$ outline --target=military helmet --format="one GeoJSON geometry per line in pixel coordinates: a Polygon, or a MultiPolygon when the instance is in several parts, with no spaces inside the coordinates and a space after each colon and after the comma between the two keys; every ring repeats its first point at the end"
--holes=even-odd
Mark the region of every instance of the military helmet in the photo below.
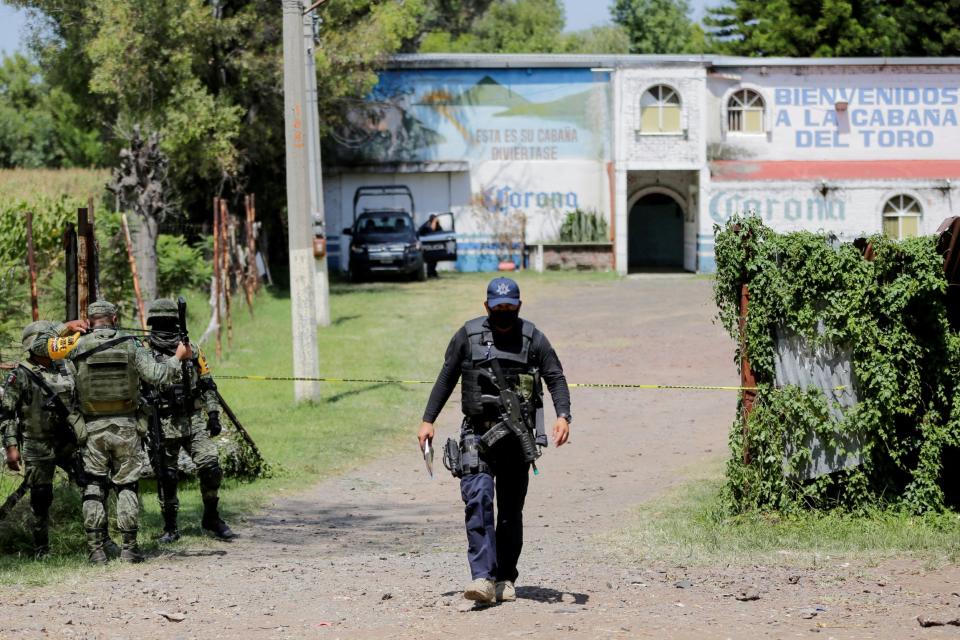
{"type": "Polygon", "coordinates": [[[54,322],[46,320],[39,320],[28,324],[23,330],[21,334],[21,341],[24,349],[29,350],[36,336],[46,332],[52,332],[56,325],[54,322]]]}
{"type": "Polygon", "coordinates": [[[179,319],[177,303],[173,300],[168,298],[159,298],[150,303],[147,312],[147,320],[149,324],[153,319],[164,318],[169,318],[175,320],[179,319]]]}
{"type": "Polygon", "coordinates": [[[117,314],[117,307],[108,301],[104,300],[98,300],[88,305],[87,317],[102,316],[112,316],[117,314]]]}

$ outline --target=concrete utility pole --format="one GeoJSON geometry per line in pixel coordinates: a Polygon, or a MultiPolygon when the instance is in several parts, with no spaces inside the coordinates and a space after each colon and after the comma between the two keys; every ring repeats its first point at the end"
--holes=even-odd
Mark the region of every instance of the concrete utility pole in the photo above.
{"type": "MultiPolygon", "coordinates": [[[[306,60],[306,79],[307,131],[311,204],[311,210],[315,236],[326,236],[319,125],[317,80],[314,54],[315,38],[313,13],[304,13],[303,18],[304,39],[306,60]]],[[[318,326],[330,326],[329,290],[328,269],[326,252],[315,262],[316,312],[318,326]]]]}
{"type": "MultiPolygon", "coordinates": [[[[301,0],[282,0],[283,15],[284,93],[288,234],[294,377],[319,377],[319,366],[316,309],[315,268],[313,254],[313,229],[310,207],[308,160],[308,144],[306,118],[305,53],[303,42],[303,6],[301,0]]],[[[314,381],[295,381],[294,386],[296,402],[320,400],[320,385],[314,381]]]]}

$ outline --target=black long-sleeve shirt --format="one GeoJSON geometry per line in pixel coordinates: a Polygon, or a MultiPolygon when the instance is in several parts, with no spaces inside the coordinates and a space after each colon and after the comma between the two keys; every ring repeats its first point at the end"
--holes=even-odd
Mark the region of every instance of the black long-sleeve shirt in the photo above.
{"type": "MultiPolygon", "coordinates": [[[[454,335],[447,348],[443,365],[431,392],[422,420],[431,423],[435,421],[457,384],[462,372],[462,364],[470,360],[471,352],[468,337],[465,327],[461,327],[454,335]]],[[[529,362],[532,367],[538,368],[548,389],[557,414],[570,414],[570,394],[559,358],[545,335],[536,328],[533,333],[529,355],[529,362]]],[[[523,341],[520,320],[512,331],[505,333],[491,331],[496,349],[517,354],[522,348],[523,341]]]]}

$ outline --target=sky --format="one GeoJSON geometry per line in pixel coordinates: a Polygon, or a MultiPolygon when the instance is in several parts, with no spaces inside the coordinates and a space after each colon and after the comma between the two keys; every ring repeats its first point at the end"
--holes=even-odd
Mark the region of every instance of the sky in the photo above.
{"type": "Polygon", "coordinates": [[[25,12],[15,9],[5,4],[0,4],[0,51],[8,54],[22,49],[22,40],[21,33],[25,26],[26,20],[26,16],[25,12]]]}
{"type": "MultiPolygon", "coordinates": [[[[613,0],[562,0],[565,7],[566,21],[566,31],[575,31],[610,22],[610,13],[609,8],[613,0]]],[[[692,10],[692,18],[698,21],[702,18],[706,4],[717,5],[722,3],[718,0],[688,0],[692,10]]]]}
{"type": "MultiPolygon", "coordinates": [[[[612,0],[563,0],[565,8],[568,31],[576,31],[609,22],[609,6],[612,0]]],[[[0,51],[7,53],[22,50],[23,41],[22,34],[26,21],[25,12],[13,8],[5,4],[0,4],[0,51]]],[[[699,20],[703,14],[704,7],[707,3],[718,4],[717,0],[690,0],[694,20],[699,20]]]]}

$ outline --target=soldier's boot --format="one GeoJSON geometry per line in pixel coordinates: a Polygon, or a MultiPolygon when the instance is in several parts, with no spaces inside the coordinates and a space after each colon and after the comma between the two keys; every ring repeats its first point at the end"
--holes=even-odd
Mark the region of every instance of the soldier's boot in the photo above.
{"type": "Polygon", "coordinates": [[[165,544],[172,543],[180,539],[177,523],[178,517],[178,512],[176,508],[163,508],[162,513],[164,521],[164,532],[159,538],[159,542],[165,544]]]}
{"type": "Polygon", "coordinates": [[[119,557],[121,552],[121,548],[112,538],[109,534],[108,495],[103,495],[101,502],[103,506],[105,520],[102,528],[103,538],[103,548],[109,559],[115,559],[119,557]]]}
{"type": "Polygon", "coordinates": [[[120,557],[120,561],[127,563],[138,563],[143,562],[145,558],[140,552],[137,540],[138,529],[121,530],[122,542],[120,557]]]}
{"type": "Polygon", "coordinates": [[[87,529],[86,533],[87,539],[87,543],[89,554],[88,559],[91,564],[98,565],[106,565],[108,562],[108,558],[104,548],[103,530],[99,529],[87,529]]]}
{"type": "Polygon", "coordinates": [[[46,558],[49,554],[49,534],[47,526],[45,524],[41,525],[35,525],[33,532],[34,548],[35,559],[40,560],[46,558]]]}
{"type": "Polygon", "coordinates": [[[230,540],[237,536],[224,521],[219,516],[218,508],[219,498],[213,497],[203,499],[204,510],[201,523],[202,529],[220,540],[230,540]]]}
{"type": "Polygon", "coordinates": [[[114,559],[119,557],[121,552],[121,548],[109,535],[107,528],[105,527],[103,531],[103,548],[108,557],[109,558],[114,559]]]}
{"type": "Polygon", "coordinates": [[[49,510],[53,500],[53,487],[49,484],[36,484],[31,487],[31,507],[34,518],[32,531],[33,535],[35,558],[39,560],[49,555],[49,510]]]}

